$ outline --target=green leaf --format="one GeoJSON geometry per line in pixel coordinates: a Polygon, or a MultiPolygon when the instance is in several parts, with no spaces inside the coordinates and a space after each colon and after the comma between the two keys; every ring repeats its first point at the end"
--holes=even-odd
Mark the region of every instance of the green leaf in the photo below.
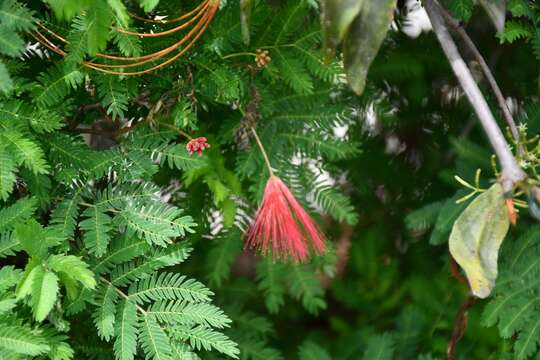
{"type": "Polygon", "coordinates": [[[16,181],[16,177],[15,173],[17,169],[15,160],[9,150],[7,145],[0,143],[0,199],[7,200],[7,199],[13,190],[16,181]]]}
{"type": "Polygon", "coordinates": [[[129,90],[127,81],[115,76],[105,75],[96,78],[97,88],[102,104],[107,110],[107,114],[111,115],[113,119],[124,118],[126,112],[128,107],[129,95],[129,90]]]}
{"type": "Polygon", "coordinates": [[[533,30],[529,24],[522,22],[512,20],[507,22],[503,31],[498,33],[496,35],[499,40],[501,44],[506,43],[512,43],[520,39],[528,38],[532,36],[532,32],[533,30]]]}
{"type": "Polygon", "coordinates": [[[45,338],[38,332],[26,326],[3,324],[0,327],[0,353],[4,350],[14,352],[12,353],[30,356],[36,356],[44,354],[50,351],[50,347],[47,343],[45,338]]]}
{"type": "Polygon", "coordinates": [[[478,196],[463,212],[455,222],[449,240],[449,246],[451,254],[464,271],[468,279],[473,295],[482,298],[486,298],[494,287],[497,274],[497,261],[499,248],[507,233],[509,226],[509,219],[504,199],[502,187],[497,182],[485,192],[478,196]]]}
{"type": "Polygon", "coordinates": [[[473,0],[455,0],[450,3],[449,9],[455,17],[462,21],[468,21],[472,15],[475,4],[473,0]]]}
{"type": "Polygon", "coordinates": [[[10,93],[13,89],[14,86],[12,78],[11,78],[8,70],[4,63],[0,60],[0,92],[4,93],[6,95],[10,93]]]}
{"type": "Polygon", "coordinates": [[[129,298],[138,303],[151,302],[161,300],[183,300],[189,302],[206,302],[210,301],[210,296],[214,294],[201,283],[192,279],[189,279],[182,275],[173,273],[164,272],[159,275],[155,274],[132,284],[129,289],[129,298]]]}
{"type": "Polygon", "coordinates": [[[0,299],[0,315],[7,313],[11,311],[15,308],[16,305],[18,300],[15,298],[8,298],[6,299],[0,299]]]}
{"type": "Polygon", "coordinates": [[[61,19],[70,20],[74,16],[84,11],[92,2],[91,0],[80,0],[76,1],[68,0],[43,0],[50,5],[54,12],[57,18],[61,19]]]}
{"type": "Polygon", "coordinates": [[[300,346],[299,351],[299,360],[331,360],[330,356],[326,350],[313,342],[307,341],[300,346]]]}
{"type": "Polygon", "coordinates": [[[15,58],[21,56],[24,50],[24,40],[16,32],[11,29],[7,27],[0,27],[0,54],[15,58]]]}
{"type": "Polygon", "coordinates": [[[151,11],[158,5],[159,1],[160,0],[139,0],[140,5],[142,6],[145,12],[149,12],[151,11]]]}
{"type": "Polygon", "coordinates": [[[22,275],[22,271],[18,269],[15,269],[13,266],[7,265],[0,268],[0,294],[13,287],[19,283],[21,279],[22,275]]]}
{"type": "Polygon", "coordinates": [[[201,325],[209,327],[224,328],[229,326],[231,321],[223,312],[222,310],[214,305],[206,303],[200,303],[178,302],[174,301],[168,302],[164,302],[158,301],[150,306],[147,312],[161,322],[173,325],[179,324],[186,325],[201,325]]]}
{"type": "Polygon", "coordinates": [[[301,300],[304,307],[309,313],[317,314],[322,309],[326,309],[326,303],[323,298],[324,293],[314,267],[310,264],[304,264],[300,265],[290,265],[288,269],[289,291],[294,298],[301,300]]]}
{"type": "Polygon", "coordinates": [[[180,340],[189,341],[189,344],[194,348],[198,350],[202,349],[209,350],[214,349],[235,359],[238,359],[239,350],[236,344],[223,334],[200,325],[193,328],[185,328],[179,327],[174,330],[175,334],[180,340]]]}
{"type": "Polygon", "coordinates": [[[456,200],[464,196],[467,192],[459,190],[453,197],[446,200],[442,205],[438,213],[430,239],[430,244],[435,245],[441,244],[447,241],[452,227],[455,221],[465,208],[469,202],[463,202],[456,205],[456,200]]]}
{"type": "Polygon", "coordinates": [[[242,250],[241,232],[236,227],[235,228],[219,236],[211,241],[212,244],[207,257],[208,278],[211,285],[221,287],[222,283],[230,277],[231,269],[235,260],[242,250]]]}
{"type": "Polygon", "coordinates": [[[29,255],[42,259],[46,257],[48,253],[48,249],[50,245],[45,238],[45,232],[39,223],[32,219],[25,223],[17,225],[15,231],[15,235],[21,246],[29,255]]]}
{"type": "Polygon", "coordinates": [[[382,0],[378,1],[364,1],[361,11],[350,26],[344,41],[343,50],[343,58],[348,80],[351,87],[358,95],[362,94],[364,90],[368,71],[371,64],[374,60],[380,48],[393,19],[393,11],[396,4],[396,0],[382,0]]]}
{"type": "Polygon", "coordinates": [[[111,222],[111,218],[97,206],[89,207],[83,212],[83,216],[88,217],[79,223],[80,229],[84,231],[83,240],[87,249],[97,257],[101,257],[107,250],[108,245],[110,241],[111,222]]]}
{"type": "Polygon", "coordinates": [[[71,239],[74,234],[76,226],[76,219],[79,214],[79,203],[81,200],[80,194],[83,188],[79,188],[75,193],[64,200],[52,211],[50,225],[56,229],[63,235],[65,239],[71,239]]]}
{"type": "Polygon", "coordinates": [[[115,287],[111,284],[105,284],[99,288],[96,302],[97,308],[94,314],[94,321],[101,339],[108,341],[111,339],[115,332],[114,328],[115,322],[116,308],[115,303],[118,298],[118,294],[115,287]]]}
{"type": "Polygon", "coordinates": [[[367,360],[392,360],[394,353],[394,340],[390,334],[384,334],[371,337],[368,341],[367,348],[362,359],[367,360]]]}
{"type": "Polygon", "coordinates": [[[339,44],[343,41],[353,22],[358,16],[361,10],[365,0],[321,0],[322,10],[322,17],[321,17],[323,37],[324,40],[323,47],[327,60],[332,58],[339,44]]]}
{"type": "Polygon", "coordinates": [[[140,330],[140,334],[139,338],[142,349],[147,359],[153,358],[156,359],[171,359],[172,349],[169,337],[167,335],[164,329],[157,321],[155,317],[151,315],[144,314],[141,317],[139,325],[140,330]]]}
{"type": "Polygon", "coordinates": [[[135,304],[130,301],[126,300],[118,304],[117,317],[115,324],[115,329],[114,329],[116,338],[114,344],[114,351],[117,360],[133,360],[136,352],[138,331],[137,322],[138,324],[137,311],[135,304]]]}
{"type": "Polygon", "coordinates": [[[55,271],[76,282],[80,283],[85,287],[89,289],[94,289],[96,285],[96,281],[94,277],[94,273],[88,269],[88,265],[80,258],[73,255],[65,255],[57,254],[50,257],[47,262],[49,267],[55,271]]]}
{"type": "Polygon", "coordinates": [[[88,54],[92,56],[105,49],[109,35],[109,29],[111,25],[112,15],[110,8],[104,0],[94,0],[92,4],[88,9],[86,13],[86,24],[85,35],[86,37],[88,54]]]}
{"type": "Polygon", "coordinates": [[[58,283],[58,277],[53,272],[45,270],[41,267],[37,267],[36,269],[41,269],[36,274],[33,279],[31,294],[31,302],[35,320],[39,322],[43,321],[52,309],[56,301],[59,288],[58,283]]]}
{"type": "Polygon", "coordinates": [[[34,102],[45,107],[51,107],[60,103],[70,93],[72,89],[76,89],[84,80],[84,75],[78,68],[74,67],[73,68],[62,66],[64,64],[59,64],[50,68],[45,72],[41,73],[38,77],[39,82],[33,88],[33,98],[34,102]]]}
{"type": "Polygon", "coordinates": [[[36,198],[32,197],[26,197],[18,200],[15,203],[8,207],[0,209],[0,232],[14,229],[17,224],[23,223],[27,221],[33,214],[36,210],[37,206],[37,202],[36,198]]]}
{"type": "Polygon", "coordinates": [[[45,156],[41,148],[33,141],[24,136],[17,131],[7,130],[0,133],[0,141],[5,142],[12,153],[17,164],[22,164],[35,173],[33,174],[47,174],[49,171],[49,166],[45,160],[45,156]]]}
{"type": "Polygon", "coordinates": [[[15,292],[18,299],[21,299],[31,294],[34,280],[38,275],[39,273],[43,272],[43,268],[39,260],[31,258],[26,265],[21,280],[18,284],[15,292]]]}
{"type": "Polygon", "coordinates": [[[129,22],[130,20],[128,12],[125,6],[122,1],[123,0],[107,0],[107,2],[111,9],[113,10],[118,23],[124,28],[126,28],[129,26],[129,22]]]}
{"type": "Polygon", "coordinates": [[[35,25],[35,20],[33,17],[33,12],[28,9],[22,4],[14,0],[4,0],[0,6],[0,23],[2,26],[20,31],[29,31],[34,29],[35,25]]]}

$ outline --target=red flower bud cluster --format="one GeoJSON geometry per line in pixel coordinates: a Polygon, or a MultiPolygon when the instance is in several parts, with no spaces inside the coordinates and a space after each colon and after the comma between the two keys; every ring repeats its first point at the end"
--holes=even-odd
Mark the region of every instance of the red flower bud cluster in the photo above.
{"type": "Polygon", "coordinates": [[[193,153],[197,152],[199,156],[203,156],[202,155],[203,150],[210,147],[210,144],[207,143],[207,139],[204,137],[198,137],[200,138],[195,138],[191,140],[187,143],[186,148],[190,155],[193,155],[193,153]]]}

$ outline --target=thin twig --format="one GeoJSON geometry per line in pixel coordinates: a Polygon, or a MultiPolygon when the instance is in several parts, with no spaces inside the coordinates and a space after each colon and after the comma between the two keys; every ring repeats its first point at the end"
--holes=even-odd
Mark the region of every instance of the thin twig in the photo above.
{"type": "Polygon", "coordinates": [[[461,24],[442,6],[438,3],[434,3],[439,7],[440,12],[446,21],[457,33],[461,38],[465,44],[471,51],[473,55],[479,64],[496,98],[504,118],[510,129],[515,141],[519,142],[519,133],[515,122],[509,109],[501,90],[498,85],[488,65],[480,52],[461,24]]]}
{"type": "MultiPolygon", "coordinates": [[[[100,277],[99,279],[104,282],[110,286],[112,286],[115,291],[122,297],[126,300],[129,301],[131,301],[131,300],[127,294],[126,294],[115,286],[112,282],[109,281],[105,278],[101,276],[100,277]]],[[[141,313],[145,316],[148,316],[147,311],[134,302],[132,301],[132,302],[141,313]]]]}
{"type": "MultiPolygon", "coordinates": [[[[454,323],[452,335],[447,348],[447,360],[453,360],[454,358],[455,350],[459,342],[465,333],[467,326],[468,315],[467,311],[475,302],[475,298],[469,294],[466,300],[460,307],[456,316],[454,323]]],[[[458,264],[449,252],[449,266],[451,275],[470,290],[470,286],[466,278],[461,273],[458,264]]]]}
{"type": "Polygon", "coordinates": [[[511,193],[516,185],[525,180],[528,177],[518,164],[512,152],[487,103],[471,73],[460,54],[445,24],[440,11],[440,7],[436,5],[436,0],[425,0],[425,7],[432,24],[434,31],[454,73],[461,85],[479,120],[502,166],[501,179],[501,184],[505,193],[511,193]]]}
{"type": "Polygon", "coordinates": [[[453,360],[455,352],[457,345],[465,333],[467,327],[468,319],[468,311],[470,308],[475,303],[476,299],[472,296],[468,296],[464,303],[460,307],[456,316],[453,329],[452,337],[447,348],[447,360],[453,360]]]}
{"type": "Polygon", "coordinates": [[[256,131],[253,127],[251,127],[251,131],[256,141],[263,156],[263,158],[268,169],[270,176],[274,176],[273,170],[267,154],[261,141],[256,131]]]}

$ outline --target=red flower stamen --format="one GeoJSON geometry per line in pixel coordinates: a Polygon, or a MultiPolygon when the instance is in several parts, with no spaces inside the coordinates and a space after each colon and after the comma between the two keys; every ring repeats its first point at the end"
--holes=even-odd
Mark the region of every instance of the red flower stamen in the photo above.
{"type": "Polygon", "coordinates": [[[262,202],[248,231],[246,237],[245,248],[253,248],[261,250],[264,255],[271,251],[273,257],[277,259],[291,258],[296,262],[305,262],[309,257],[309,247],[317,254],[323,253],[325,249],[324,236],[314,221],[298,202],[284,183],[277,176],[271,176],[266,185],[262,202]]]}
{"type": "Polygon", "coordinates": [[[190,155],[193,155],[193,153],[197,152],[199,156],[203,156],[202,155],[203,150],[210,147],[210,144],[207,143],[207,139],[204,137],[200,137],[198,138],[192,139],[187,143],[186,148],[190,155]]]}

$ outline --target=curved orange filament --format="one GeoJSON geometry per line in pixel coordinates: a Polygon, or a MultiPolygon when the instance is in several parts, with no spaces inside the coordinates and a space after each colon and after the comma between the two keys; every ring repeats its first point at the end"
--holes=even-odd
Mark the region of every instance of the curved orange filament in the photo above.
{"type": "MultiPolygon", "coordinates": [[[[123,61],[128,61],[151,60],[157,57],[165,55],[171,52],[181,46],[184,41],[181,41],[181,44],[176,43],[166,48],[153,53],[142,56],[132,57],[118,56],[99,53],[96,54],[96,57],[101,58],[112,60],[123,61]]],[[[65,43],[69,43],[66,39],[57,34],[51,30],[40,24],[38,25],[44,29],[48,32],[54,37],[65,43]]],[[[205,12],[200,12],[194,19],[194,20],[198,18],[201,14],[207,14],[212,11],[208,9],[216,7],[217,10],[218,5],[210,5],[210,7],[205,7],[205,12]]],[[[111,67],[116,67],[112,65],[108,65],[111,67]]]]}
{"type": "Polygon", "coordinates": [[[151,19],[138,16],[138,15],[131,13],[128,14],[135,19],[145,22],[149,23],[162,24],[166,24],[173,23],[181,21],[190,16],[194,13],[205,3],[211,1],[209,0],[205,0],[203,3],[199,4],[196,8],[185,14],[177,18],[171,19],[165,20],[167,19],[159,20],[151,19]]]}
{"type": "Polygon", "coordinates": [[[165,31],[160,32],[156,33],[143,33],[135,32],[119,28],[115,30],[128,35],[132,35],[142,37],[158,37],[168,35],[174,33],[187,27],[197,19],[201,16],[201,14],[205,13],[209,3],[207,0],[205,6],[192,18],[188,21],[178,26],[165,31]]]}
{"type": "Polygon", "coordinates": [[[159,69],[167,65],[181,57],[185,52],[187,52],[200,37],[205,31],[214,15],[217,10],[217,7],[211,10],[211,14],[208,20],[203,27],[190,43],[177,54],[162,63],[155,66],[151,68],[139,71],[129,72],[120,72],[107,70],[100,67],[96,67],[85,65],[98,71],[113,75],[129,76],[134,75],[139,75],[149,73],[159,69]]]}
{"type": "Polygon", "coordinates": [[[181,39],[181,40],[165,49],[158,51],[159,55],[148,57],[148,54],[145,59],[131,64],[101,64],[100,66],[103,68],[126,68],[138,66],[145,64],[163,56],[167,55],[180,47],[185,43],[202,27],[211,19],[211,14],[207,12],[200,20],[192,30],[181,39]]]}
{"type": "MultiPolygon", "coordinates": [[[[195,42],[200,38],[207,28],[213,18],[219,7],[219,2],[211,4],[209,0],[205,0],[205,11],[201,11],[194,19],[198,18],[200,14],[204,14],[194,28],[178,42],[166,48],[155,53],[140,57],[121,57],[102,54],[97,54],[97,56],[115,60],[130,61],[145,60],[130,64],[117,64],[115,65],[103,64],[87,61],[83,61],[81,64],[89,68],[109,74],[116,75],[136,75],[145,74],[159,69],[171,63],[179,58],[192,47],[195,42]],[[124,68],[138,66],[160,59],[164,56],[179,48],[194,35],[195,35],[191,42],[177,54],[161,63],[150,68],[144,70],[129,72],[124,72],[108,70],[106,68],[124,68]]],[[[37,32],[32,34],[33,37],[49,49],[57,54],[61,56],[66,56],[66,53],[42,34],[37,32]]],[[[46,30],[54,37],[63,42],[68,43],[64,38],[40,24],[40,27],[46,30]]]]}
{"type": "MultiPolygon", "coordinates": [[[[202,35],[206,30],[219,8],[219,1],[209,0],[205,0],[193,10],[176,19],[165,21],[154,21],[158,23],[169,23],[182,20],[194,14],[196,15],[187,22],[172,29],[160,33],[152,34],[144,34],[116,29],[117,31],[136,36],[161,36],[173,33],[187,27],[199,19],[195,26],[180,40],[164,49],[147,55],[135,57],[127,57],[110,55],[99,53],[95,55],[98,57],[112,60],[123,61],[135,61],[134,63],[126,64],[102,64],[89,61],[82,61],[81,64],[86,67],[109,74],[116,75],[137,75],[149,73],[165,66],[176,60],[189,50],[193,45],[202,35]],[[110,70],[107,70],[111,68],[127,68],[139,66],[158,60],[169,54],[183,45],[191,39],[191,41],[175,55],[164,61],[150,68],[138,71],[125,72],[110,70]]],[[[67,56],[66,52],[56,45],[43,34],[39,32],[31,33],[34,38],[50,50],[61,56],[67,56]]],[[[46,31],[59,41],[68,44],[69,42],[64,38],[41,24],[37,25],[46,31]]]]}

